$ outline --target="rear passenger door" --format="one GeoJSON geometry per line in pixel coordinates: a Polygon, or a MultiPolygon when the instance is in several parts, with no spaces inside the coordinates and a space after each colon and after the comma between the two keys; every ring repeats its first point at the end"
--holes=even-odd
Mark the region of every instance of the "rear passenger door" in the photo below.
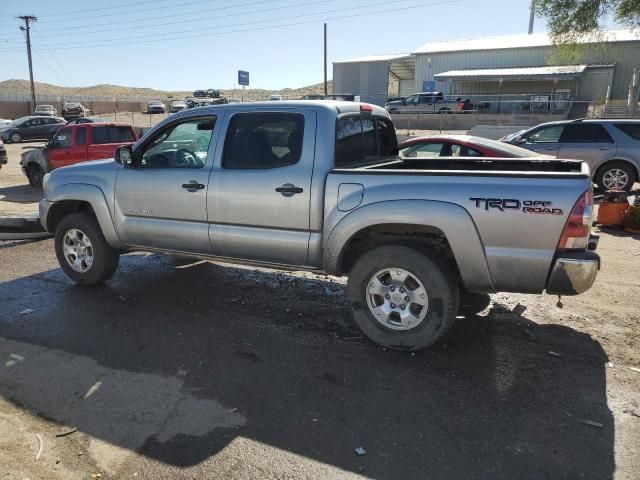
{"type": "Polygon", "coordinates": [[[211,176],[207,205],[211,241],[214,253],[224,257],[247,259],[275,263],[302,265],[307,263],[310,232],[310,191],[315,149],[316,115],[314,111],[296,112],[271,112],[232,113],[225,120],[226,132],[223,149],[218,148],[214,169],[211,176]]]}
{"type": "Polygon", "coordinates": [[[592,170],[604,161],[614,157],[616,153],[616,147],[612,138],[603,126],[595,123],[576,123],[566,125],[560,140],[561,145],[558,157],[565,159],[575,159],[585,161],[592,170]]]}
{"type": "Polygon", "coordinates": [[[544,155],[558,156],[561,136],[565,127],[564,125],[547,125],[534,130],[522,137],[524,142],[520,146],[544,155]]]}

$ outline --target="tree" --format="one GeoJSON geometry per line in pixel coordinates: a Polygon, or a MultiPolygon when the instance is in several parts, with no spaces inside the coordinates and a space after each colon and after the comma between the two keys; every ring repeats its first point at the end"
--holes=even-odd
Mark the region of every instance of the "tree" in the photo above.
{"type": "Polygon", "coordinates": [[[640,27],[640,0],[532,0],[536,2],[538,15],[546,19],[549,27],[551,37],[558,43],[573,43],[579,36],[599,30],[602,21],[607,18],[611,18],[617,23],[634,28],[640,27]]]}

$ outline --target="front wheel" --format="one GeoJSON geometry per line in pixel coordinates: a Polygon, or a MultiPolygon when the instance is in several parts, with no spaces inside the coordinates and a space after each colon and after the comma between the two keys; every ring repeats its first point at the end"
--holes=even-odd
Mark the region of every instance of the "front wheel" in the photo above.
{"type": "Polygon", "coordinates": [[[356,322],[365,335],[379,345],[394,349],[413,351],[429,347],[445,336],[455,321],[455,316],[458,309],[459,291],[450,267],[435,257],[428,256],[412,248],[399,245],[389,245],[374,249],[364,254],[355,264],[350,273],[347,289],[356,322]]]}
{"type": "Polygon", "coordinates": [[[42,187],[43,179],[45,174],[41,166],[35,163],[31,163],[25,168],[27,177],[30,185],[35,188],[39,188],[42,187]]]}
{"type": "Polygon", "coordinates": [[[11,142],[12,143],[20,143],[22,140],[22,135],[19,133],[15,132],[10,135],[9,139],[11,142]]]}
{"type": "Polygon", "coordinates": [[[56,254],[60,265],[64,272],[75,282],[79,284],[95,284],[100,283],[109,278],[115,273],[119,262],[119,255],[117,251],[110,247],[105,238],[96,219],[92,214],[85,212],[78,212],[65,217],[56,227],[55,244],[56,254]]]}

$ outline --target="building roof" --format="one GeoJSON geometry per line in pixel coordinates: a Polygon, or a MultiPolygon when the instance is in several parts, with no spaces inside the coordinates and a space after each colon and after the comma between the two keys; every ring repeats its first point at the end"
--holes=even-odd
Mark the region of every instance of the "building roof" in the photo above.
{"type": "Polygon", "coordinates": [[[512,68],[478,69],[460,70],[454,70],[435,74],[434,78],[438,80],[489,80],[508,79],[512,80],[533,78],[540,79],[547,78],[551,79],[556,78],[572,78],[581,76],[587,67],[587,65],[570,65],[568,66],[555,66],[512,68]]]}
{"type": "MultiPolygon", "coordinates": [[[[549,46],[553,44],[552,40],[547,33],[536,33],[531,35],[525,34],[488,37],[480,38],[430,42],[423,45],[413,52],[415,54],[421,54],[464,51],[507,49],[532,47],[549,46]]],[[[619,42],[640,41],[640,31],[637,30],[620,29],[616,30],[605,30],[594,34],[586,35],[578,39],[578,43],[619,42]]]]}
{"type": "Polygon", "coordinates": [[[334,64],[345,63],[356,63],[373,62],[390,61],[403,58],[410,57],[410,54],[389,54],[385,55],[373,55],[354,58],[345,60],[337,61],[333,62],[334,64]]]}

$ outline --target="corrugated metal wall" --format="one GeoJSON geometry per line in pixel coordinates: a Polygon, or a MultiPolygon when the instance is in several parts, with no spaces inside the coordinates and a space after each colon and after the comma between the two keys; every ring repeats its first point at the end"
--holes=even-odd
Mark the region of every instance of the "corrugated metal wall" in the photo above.
{"type": "Polygon", "coordinates": [[[389,62],[382,61],[382,62],[338,63],[333,63],[333,93],[346,93],[360,95],[362,100],[372,103],[383,105],[386,101],[388,94],[389,66],[389,62]]]}
{"type": "MultiPolygon", "coordinates": [[[[421,91],[423,81],[433,80],[433,75],[451,70],[456,70],[486,68],[509,68],[543,66],[553,61],[554,55],[553,47],[524,48],[476,51],[435,53],[429,54],[420,54],[416,56],[416,74],[414,86],[415,91],[421,91]]],[[[617,99],[626,99],[628,92],[628,87],[633,71],[634,66],[640,67],[640,42],[626,42],[622,43],[606,44],[602,46],[590,46],[582,48],[582,58],[577,62],[563,62],[567,63],[600,64],[616,64],[614,79],[610,98],[617,99]]],[[[449,82],[437,82],[438,89],[445,91],[449,88],[449,82]]],[[[588,96],[587,92],[580,90],[583,95],[588,96]]]]}

